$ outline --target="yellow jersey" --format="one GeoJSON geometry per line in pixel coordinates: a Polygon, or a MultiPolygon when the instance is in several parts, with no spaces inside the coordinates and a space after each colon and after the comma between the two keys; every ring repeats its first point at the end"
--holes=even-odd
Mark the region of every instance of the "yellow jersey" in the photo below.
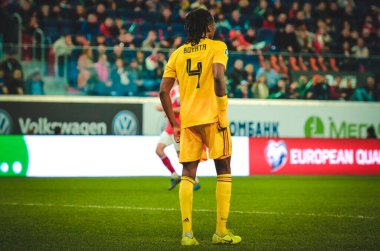
{"type": "Polygon", "coordinates": [[[216,96],[214,86],[213,63],[220,63],[226,68],[228,57],[227,45],[223,42],[206,38],[201,40],[199,44],[193,46],[189,43],[183,45],[174,51],[170,57],[164,71],[163,77],[175,78],[178,80],[180,91],[180,110],[181,128],[185,128],[198,125],[213,123],[218,122],[216,96]]]}

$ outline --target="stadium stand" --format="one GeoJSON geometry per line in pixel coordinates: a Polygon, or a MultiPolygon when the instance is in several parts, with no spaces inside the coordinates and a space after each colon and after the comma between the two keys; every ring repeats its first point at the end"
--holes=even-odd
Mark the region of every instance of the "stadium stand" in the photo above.
{"type": "MultiPolygon", "coordinates": [[[[225,41],[230,51],[227,75],[230,88],[230,97],[245,98],[288,98],[356,100],[369,101],[380,100],[380,72],[377,67],[380,62],[380,3],[375,0],[340,0],[332,1],[302,0],[298,1],[264,0],[183,1],[173,0],[162,1],[152,0],[145,1],[133,0],[53,0],[29,0],[11,1],[1,0],[1,33],[2,61],[6,63],[8,50],[16,50],[18,59],[23,67],[22,79],[30,84],[39,71],[46,91],[21,84],[29,94],[146,96],[155,95],[159,87],[161,74],[169,54],[186,40],[183,28],[183,21],[188,10],[201,7],[208,8],[214,16],[217,28],[216,38],[225,41]],[[269,62],[270,68],[280,76],[272,87],[256,73],[265,68],[265,62],[269,62]],[[230,78],[236,60],[243,60],[241,78],[230,78]],[[255,73],[253,78],[248,78],[243,68],[251,64],[255,73]],[[268,95],[254,95],[258,90],[270,89],[268,95]],[[329,95],[333,92],[350,93],[350,95],[329,95]],[[16,25],[20,18],[21,28],[16,25]],[[258,88],[262,84],[268,86],[258,88]]],[[[1,90],[6,95],[8,83],[3,83],[1,90]]],[[[8,71],[3,63],[2,76],[8,71]]]]}

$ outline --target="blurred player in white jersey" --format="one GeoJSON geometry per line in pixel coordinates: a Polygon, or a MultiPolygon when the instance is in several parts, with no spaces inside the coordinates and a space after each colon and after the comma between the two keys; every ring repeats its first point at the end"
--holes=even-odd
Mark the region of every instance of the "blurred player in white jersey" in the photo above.
{"type": "MultiPolygon", "coordinates": [[[[165,130],[161,133],[159,141],[156,148],[156,153],[160,158],[165,166],[171,173],[172,177],[171,180],[171,184],[168,188],[168,190],[172,190],[176,185],[180,183],[181,177],[177,173],[173,167],[170,160],[167,156],[164,151],[167,146],[173,144],[178,156],[179,154],[179,143],[175,142],[173,135],[173,131],[170,123],[167,123],[165,130]]],[[[180,108],[180,102],[179,87],[176,81],[170,93],[173,110],[175,114],[176,119],[180,124],[180,114],[179,116],[180,108]]],[[[200,187],[199,181],[196,177],[196,183],[194,186],[194,190],[198,190],[200,187]]],[[[155,108],[159,111],[163,111],[161,104],[155,108]]]]}

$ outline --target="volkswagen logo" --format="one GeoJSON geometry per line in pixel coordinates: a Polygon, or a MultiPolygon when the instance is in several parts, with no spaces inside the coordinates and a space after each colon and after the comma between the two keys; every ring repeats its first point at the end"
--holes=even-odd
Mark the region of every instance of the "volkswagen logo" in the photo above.
{"type": "Polygon", "coordinates": [[[124,110],[117,113],[114,118],[112,124],[112,133],[115,135],[136,135],[138,134],[139,126],[139,122],[135,114],[129,111],[124,110]]]}
{"type": "Polygon", "coordinates": [[[0,134],[10,134],[12,130],[12,120],[10,115],[9,114],[9,113],[2,109],[0,109],[0,134]]]}

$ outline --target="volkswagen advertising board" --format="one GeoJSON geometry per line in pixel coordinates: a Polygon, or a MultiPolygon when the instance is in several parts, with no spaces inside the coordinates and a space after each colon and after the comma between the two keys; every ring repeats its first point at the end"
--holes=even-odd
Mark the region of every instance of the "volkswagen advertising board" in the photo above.
{"type": "Polygon", "coordinates": [[[142,125],[143,121],[142,114],[142,104],[102,103],[69,103],[47,102],[0,102],[0,134],[12,134],[61,135],[140,135],[142,132],[142,125]]]}

